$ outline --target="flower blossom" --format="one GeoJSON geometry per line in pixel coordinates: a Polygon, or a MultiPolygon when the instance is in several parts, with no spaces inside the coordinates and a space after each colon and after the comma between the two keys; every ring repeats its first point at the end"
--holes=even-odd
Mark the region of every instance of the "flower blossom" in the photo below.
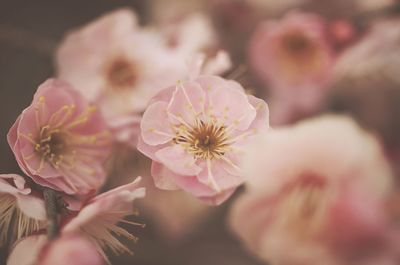
{"type": "Polygon", "coordinates": [[[45,228],[46,222],[46,213],[43,199],[39,195],[34,193],[31,189],[26,186],[26,182],[24,178],[15,174],[0,174],[0,246],[29,235],[40,230],[45,228]],[[9,241],[9,232],[12,231],[14,238],[9,241]]]}
{"type": "Polygon", "coordinates": [[[300,113],[308,113],[318,109],[326,93],[327,86],[334,61],[334,53],[326,35],[326,25],[323,19],[317,15],[292,11],[288,13],[279,21],[271,20],[261,23],[257,28],[250,42],[249,50],[250,62],[255,72],[268,86],[272,98],[271,107],[273,116],[271,118],[273,123],[286,123],[300,113]]]}
{"type": "Polygon", "coordinates": [[[71,265],[71,264],[78,265],[101,265],[105,263],[94,247],[86,240],[78,236],[61,237],[54,241],[48,242],[45,235],[33,235],[35,236],[30,236],[18,242],[10,254],[6,265],[71,265]]]}
{"type": "Polygon", "coordinates": [[[163,90],[152,99],[142,118],[141,125],[141,133],[138,144],[138,150],[152,159],[152,175],[157,187],[163,189],[182,189],[200,199],[211,204],[219,204],[226,200],[243,181],[243,175],[238,164],[238,160],[244,147],[255,132],[268,129],[268,106],[263,100],[245,94],[243,89],[238,83],[215,76],[201,76],[192,81],[180,82],[176,85],[163,90]]]}
{"type": "Polygon", "coordinates": [[[349,118],[337,116],[327,116],[302,122],[295,126],[275,130],[258,137],[246,156],[243,167],[248,178],[247,189],[244,195],[234,203],[230,216],[230,222],[234,232],[245,242],[248,248],[270,264],[323,265],[386,264],[396,265],[400,256],[398,245],[400,238],[393,238],[394,226],[385,210],[386,201],[391,193],[392,176],[391,171],[378,142],[373,136],[365,132],[349,118]]]}
{"type": "Polygon", "coordinates": [[[145,189],[140,186],[141,177],[132,182],[96,196],[87,203],[79,212],[75,212],[75,216],[68,220],[61,230],[61,235],[65,236],[78,234],[89,240],[95,247],[105,260],[108,260],[102,249],[108,248],[116,254],[124,252],[133,253],[123,243],[118,240],[117,236],[121,236],[127,239],[136,241],[137,237],[133,236],[131,233],[117,225],[118,222],[134,225],[141,225],[139,224],[121,219],[127,216],[134,214],[132,202],[136,199],[145,197],[145,189]]]}
{"type": "Polygon", "coordinates": [[[103,165],[108,155],[109,147],[109,136],[100,113],[82,97],[79,93],[66,83],[54,79],[50,79],[40,85],[34,97],[31,105],[24,110],[8,133],[8,142],[22,170],[38,184],[71,194],[85,194],[100,187],[104,182],[106,175],[103,165]]]}
{"type": "MultiPolygon", "coordinates": [[[[185,78],[187,73],[186,60],[192,55],[188,52],[196,48],[203,47],[193,43],[193,38],[187,38],[187,34],[179,33],[179,39],[186,43],[179,42],[179,47],[171,48],[168,42],[168,38],[163,35],[160,29],[139,26],[135,12],[128,9],[120,9],[103,16],[87,25],[68,34],[57,51],[57,62],[58,76],[62,79],[68,81],[78,89],[91,101],[99,105],[114,136],[116,141],[127,142],[134,146],[138,132],[140,117],[151,97],[155,95],[158,91],[174,83],[179,79],[185,78]]],[[[200,30],[204,28],[201,21],[194,24],[195,29],[200,23],[200,30]]],[[[206,43],[202,41],[202,36],[197,40],[202,44],[206,43]]],[[[186,28],[182,31],[187,32],[186,28]]]]}

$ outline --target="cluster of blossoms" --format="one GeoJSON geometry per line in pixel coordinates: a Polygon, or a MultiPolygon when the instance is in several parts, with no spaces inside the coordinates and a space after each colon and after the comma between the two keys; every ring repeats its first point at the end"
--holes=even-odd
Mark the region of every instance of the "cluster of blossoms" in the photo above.
{"type": "MultiPolygon", "coordinates": [[[[17,240],[7,264],[50,264],[65,247],[77,255],[95,254],[86,259],[100,261],[88,263],[83,259],[81,264],[100,264],[107,259],[103,251],[108,248],[117,253],[129,251],[115,236],[120,235],[130,239],[137,239],[127,231],[117,226],[117,222],[127,222],[122,219],[133,213],[132,203],[135,199],[144,197],[145,191],[140,185],[140,178],[129,184],[124,185],[99,195],[95,195],[106,180],[105,162],[110,152],[110,136],[103,117],[97,109],[67,83],[54,79],[50,79],[43,83],[38,89],[30,106],[24,110],[10,130],[8,136],[8,141],[19,165],[26,177],[15,174],[1,174],[1,206],[0,223],[2,232],[0,241],[2,245],[11,244],[17,240]],[[46,227],[50,238],[59,237],[54,243],[45,239],[46,227]]],[[[66,258],[63,264],[70,264],[66,258]]]]}
{"type": "MultiPolygon", "coordinates": [[[[141,26],[135,13],[129,9],[119,9],[66,35],[55,54],[57,77],[46,81],[38,87],[31,104],[19,116],[6,137],[22,174],[0,174],[0,245],[11,248],[6,265],[43,265],[58,264],[97,265],[110,263],[109,254],[134,253],[124,241],[138,241],[129,228],[144,225],[124,218],[136,214],[136,199],[148,198],[142,204],[159,219],[166,219],[168,229],[179,231],[184,224],[180,221],[190,215],[197,219],[205,210],[204,205],[217,206],[225,202],[243,185],[244,190],[231,205],[226,223],[248,250],[268,265],[400,265],[399,198],[395,171],[391,164],[380,138],[364,129],[350,116],[330,114],[294,122],[321,110],[334,88],[333,83],[352,75],[369,74],[390,58],[394,63],[400,31],[393,28],[388,32],[379,24],[375,27],[374,38],[360,38],[361,30],[346,20],[329,21],[319,14],[292,10],[277,18],[260,22],[247,43],[247,53],[250,69],[263,87],[267,87],[271,108],[271,124],[278,126],[270,129],[270,107],[264,100],[252,95],[247,87],[235,80],[236,70],[227,76],[222,75],[231,67],[231,58],[225,50],[220,50],[220,43],[210,21],[205,15],[195,14],[168,21],[167,14],[161,25],[141,26]],[[116,161],[121,150],[121,143],[129,148],[131,156],[141,154],[145,156],[135,164],[130,158],[127,163],[134,165],[134,180],[116,179],[123,170],[116,161]],[[376,52],[373,64],[354,67],[348,61],[357,61],[376,52]],[[167,213],[178,207],[175,220],[167,213]],[[147,168],[141,164],[145,158],[152,164],[147,168]],[[367,39],[349,49],[347,45],[367,39]],[[382,46],[379,38],[387,40],[386,46],[382,46]],[[173,195],[168,198],[161,190],[173,195]]],[[[306,0],[283,1],[278,6],[269,1],[247,0],[241,4],[281,12],[288,7],[304,4],[306,0]]],[[[226,8],[226,18],[233,17],[237,10],[222,0],[216,4],[226,8]]],[[[389,71],[393,80],[397,78],[392,67],[389,71]]]]}

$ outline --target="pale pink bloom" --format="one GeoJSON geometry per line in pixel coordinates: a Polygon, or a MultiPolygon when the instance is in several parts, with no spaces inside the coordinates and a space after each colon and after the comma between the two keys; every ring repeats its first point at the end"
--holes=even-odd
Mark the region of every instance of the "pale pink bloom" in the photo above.
{"type": "Polygon", "coordinates": [[[84,194],[97,189],[103,184],[106,174],[103,165],[109,153],[109,135],[100,113],[96,111],[96,107],[89,104],[79,93],[66,83],[53,79],[49,79],[40,86],[35,94],[31,105],[24,110],[8,133],[8,142],[13,151],[18,163],[22,170],[38,184],[71,194],[84,194]]]}
{"type": "MultiPolygon", "coordinates": [[[[185,69],[184,62],[175,62],[162,36],[153,30],[140,27],[137,22],[136,14],[128,9],[120,9],[105,15],[87,25],[68,34],[58,49],[56,58],[59,77],[70,82],[90,100],[97,103],[101,108],[111,128],[115,127],[119,129],[118,124],[131,121],[132,117],[137,116],[143,111],[149,99],[160,89],[177,80],[185,69]]],[[[120,139],[116,134],[117,140],[125,141],[124,137],[120,139]]]]}
{"type": "Polygon", "coordinates": [[[384,206],[389,194],[392,181],[391,170],[382,153],[381,146],[375,138],[361,129],[350,118],[337,116],[327,116],[306,121],[290,127],[273,130],[255,139],[254,145],[249,148],[243,165],[248,180],[246,192],[233,206],[230,216],[230,222],[234,231],[246,244],[249,250],[271,264],[320,265],[343,265],[366,264],[375,258],[393,260],[389,264],[394,265],[398,254],[389,240],[391,230],[384,206]]]}
{"type": "Polygon", "coordinates": [[[243,176],[238,161],[245,146],[256,132],[268,129],[268,106],[263,100],[245,94],[241,84],[215,76],[201,76],[193,81],[181,82],[162,91],[152,99],[141,120],[141,132],[137,149],[152,159],[152,175],[158,188],[165,189],[183,189],[198,198],[211,204],[219,204],[226,200],[243,181],[243,176]]]}
{"type": "Polygon", "coordinates": [[[46,214],[44,202],[42,198],[28,187],[24,178],[15,174],[0,174],[0,246],[29,235],[44,228],[46,224],[46,214]],[[9,231],[13,231],[13,238],[10,240],[8,239],[9,231]]]}
{"type": "Polygon", "coordinates": [[[116,140],[135,144],[140,116],[144,110],[150,98],[160,90],[187,76],[187,70],[186,61],[192,56],[191,51],[201,52],[200,47],[209,42],[210,36],[201,36],[210,29],[201,19],[182,27],[179,32],[179,47],[172,48],[160,29],[139,26],[134,11],[127,9],[119,9],[103,16],[87,25],[68,34],[58,49],[56,58],[59,77],[70,82],[91,101],[99,105],[116,140]],[[201,32],[196,32],[197,39],[189,38],[187,33],[188,29],[193,30],[201,29],[201,32]]]}
{"type": "Polygon", "coordinates": [[[105,264],[103,260],[92,244],[91,244],[86,240],[78,236],[61,237],[54,241],[48,242],[45,235],[34,235],[26,238],[18,242],[10,254],[6,265],[71,265],[71,264],[78,265],[100,265],[105,264]]]}
{"type": "Polygon", "coordinates": [[[250,62],[254,70],[262,81],[267,84],[272,98],[271,105],[273,123],[285,123],[294,117],[291,116],[301,113],[310,113],[319,108],[327,90],[327,84],[330,78],[331,69],[334,61],[334,53],[326,35],[326,24],[322,17],[312,14],[293,11],[286,14],[282,19],[265,21],[258,26],[250,42],[249,50],[250,62]]]}
{"type": "Polygon", "coordinates": [[[123,220],[124,217],[134,214],[133,207],[133,200],[144,197],[145,193],[145,189],[140,186],[140,177],[132,182],[96,196],[92,199],[78,212],[76,212],[76,216],[69,220],[61,230],[62,236],[79,234],[91,241],[105,260],[108,260],[102,249],[109,249],[117,254],[124,252],[133,253],[116,237],[119,236],[127,239],[136,241],[138,239],[124,228],[117,226],[118,222],[136,225],[129,221],[123,220]]]}

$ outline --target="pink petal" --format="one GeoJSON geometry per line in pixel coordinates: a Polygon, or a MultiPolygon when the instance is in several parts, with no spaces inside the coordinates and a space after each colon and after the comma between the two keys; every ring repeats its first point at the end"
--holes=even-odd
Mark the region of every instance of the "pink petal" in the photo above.
{"type": "Polygon", "coordinates": [[[34,236],[30,236],[22,240],[15,245],[10,254],[7,261],[7,265],[28,265],[37,264],[37,260],[40,252],[43,247],[46,243],[46,235],[36,235],[34,236]]]}
{"type": "Polygon", "coordinates": [[[13,194],[14,195],[21,194],[26,195],[30,193],[31,189],[29,188],[25,188],[25,183],[26,183],[24,178],[18,175],[14,174],[0,174],[0,192],[5,193],[13,194]],[[14,183],[15,187],[6,180],[11,179],[15,182],[14,183]]]}
{"type": "Polygon", "coordinates": [[[214,76],[204,76],[198,79],[198,80],[207,91],[209,101],[207,110],[210,115],[215,117],[219,120],[222,121],[227,125],[233,125],[236,130],[246,130],[254,119],[256,115],[256,111],[252,105],[250,104],[246,94],[242,91],[238,90],[235,86],[232,86],[233,81],[228,82],[221,78],[214,76]]]}
{"type": "Polygon", "coordinates": [[[27,216],[37,220],[46,220],[46,212],[44,200],[40,198],[30,195],[17,194],[16,196],[19,209],[27,216]]]}
{"type": "Polygon", "coordinates": [[[217,206],[221,204],[231,197],[231,196],[234,192],[237,189],[235,188],[233,189],[227,190],[215,196],[207,197],[199,197],[200,200],[210,205],[217,206]]]}
{"type": "Polygon", "coordinates": [[[178,188],[179,187],[175,184],[174,177],[177,175],[168,169],[163,165],[154,161],[153,160],[151,167],[151,174],[154,180],[155,186],[160,189],[167,190],[177,190],[178,188]]]}
{"type": "Polygon", "coordinates": [[[144,142],[150,145],[157,145],[166,143],[170,141],[175,135],[172,129],[168,119],[167,112],[167,103],[163,102],[156,102],[149,106],[146,110],[143,116],[140,127],[141,127],[141,135],[144,142]]]}
{"type": "Polygon", "coordinates": [[[205,94],[202,88],[195,82],[186,82],[182,83],[178,83],[174,92],[171,100],[168,106],[168,115],[170,120],[175,124],[181,124],[180,118],[188,124],[191,125],[195,124],[195,120],[204,110],[205,98],[205,94]]]}
{"type": "Polygon", "coordinates": [[[169,169],[175,173],[180,175],[193,176],[198,174],[202,169],[196,165],[196,161],[194,157],[186,152],[181,146],[177,145],[171,145],[173,146],[166,147],[156,152],[155,154],[159,161],[163,164],[169,169]]]}
{"type": "Polygon", "coordinates": [[[97,251],[94,245],[92,245],[89,241],[78,236],[72,236],[70,237],[62,237],[50,243],[43,250],[40,256],[38,265],[72,265],[70,264],[79,265],[103,265],[104,262],[100,255],[97,251]]]}

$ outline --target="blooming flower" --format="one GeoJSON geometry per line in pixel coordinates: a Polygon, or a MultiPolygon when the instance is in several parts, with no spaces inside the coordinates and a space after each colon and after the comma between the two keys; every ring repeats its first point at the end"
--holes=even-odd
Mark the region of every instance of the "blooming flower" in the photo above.
{"type": "Polygon", "coordinates": [[[147,105],[149,99],[162,89],[174,83],[179,79],[185,78],[187,73],[186,60],[191,58],[193,49],[199,49],[209,42],[208,29],[202,19],[191,21],[179,28],[177,35],[180,44],[175,47],[170,47],[168,39],[161,30],[142,27],[138,26],[136,15],[130,9],[121,9],[105,15],[85,26],[67,35],[57,51],[57,67],[59,77],[70,82],[90,100],[100,106],[109,127],[113,131],[116,140],[132,144],[136,143],[137,129],[141,114],[147,105]],[[202,31],[196,41],[186,36],[189,28],[202,31]],[[207,32],[207,36],[201,35],[207,32]]]}
{"type": "Polygon", "coordinates": [[[301,112],[307,113],[318,109],[326,90],[326,85],[329,80],[334,57],[333,51],[325,35],[326,27],[324,20],[319,16],[312,14],[296,12],[290,12],[278,21],[267,21],[260,24],[256,30],[251,40],[249,49],[250,63],[261,80],[268,84],[271,94],[273,100],[271,108],[275,110],[271,112],[275,116],[271,118],[277,123],[284,123],[293,118],[292,116],[301,112]]]}
{"type": "Polygon", "coordinates": [[[102,259],[94,247],[86,240],[78,236],[61,237],[54,241],[48,242],[45,235],[35,235],[26,238],[16,244],[9,257],[6,265],[52,265],[56,264],[61,265],[69,265],[73,264],[78,265],[100,265],[104,264],[102,259]]]}
{"type": "Polygon", "coordinates": [[[152,173],[156,186],[162,189],[173,189],[180,188],[205,201],[212,204],[218,204],[226,200],[243,181],[243,176],[237,161],[250,137],[258,131],[268,128],[268,109],[265,102],[252,96],[247,96],[242,88],[238,83],[213,76],[202,76],[192,81],[181,82],[162,91],[152,99],[141,120],[141,134],[137,149],[152,159],[152,173]]]}
{"type": "Polygon", "coordinates": [[[137,179],[131,183],[121,186],[92,198],[79,212],[76,212],[76,216],[69,220],[61,230],[62,236],[80,234],[89,240],[96,248],[106,261],[108,260],[102,249],[108,248],[117,254],[123,252],[132,253],[127,247],[116,238],[117,235],[130,240],[137,240],[137,238],[124,229],[116,225],[119,222],[136,225],[132,222],[121,219],[133,213],[132,203],[135,199],[144,197],[146,189],[139,187],[140,178],[137,179]]]}
{"type": "Polygon", "coordinates": [[[34,193],[30,188],[26,187],[26,183],[24,178],[15,174],[0,174],[0,247],[9,241],[8,237],[10,231],[13,231],[13,240],[17,240],[34,232],[45,228],[46,213],[43,199],[39,197],[39,195],[34,193]]]}
{"type": "Polygon", "coordinates": [[[69,194],[84,194],[96,189],[103,184],[106,175],[103,165],[108,154],[109,145],[108,136],[102,117],[95,107],[91,105],[75,90],[65,83],[51,78],[41,85],[34,96],[32,104],[24,110],[8,133],[8,142],[22,170],[38,184],[59,190],[69,194]]]}
{"type": "Polygon", "coordinates": [[[230,217],[230,222],[234,231],[246,244],[249,249],[271,264],[338,264],[366,264],[376,258],[384,258],[395,264],[399,254],[389,239],[393,231],[384,208],[385,202],[389,195],[392,177],[390,168],[376,139],[364,131],[348,118],[336,116],[327,116],[303,122],[292,127],[277,129],[258,137],[245,158],[244,169],[248,177],[247,192],[234,204],[230,217]]]}

